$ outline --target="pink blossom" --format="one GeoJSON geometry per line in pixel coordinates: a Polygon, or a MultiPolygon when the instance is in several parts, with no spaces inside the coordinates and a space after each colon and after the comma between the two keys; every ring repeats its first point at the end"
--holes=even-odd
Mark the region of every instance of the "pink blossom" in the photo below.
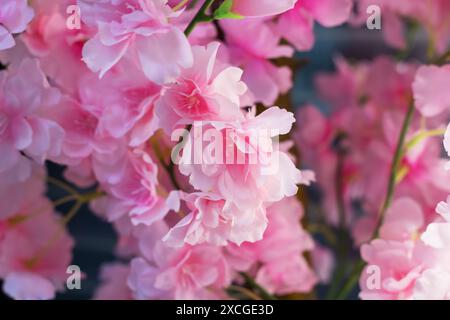
{"type": "Polygon", "coordinates": [[[252,243],[246,242],[239,246],[233,245],[229,245],[225,250],[228,255],[228,260],[231,265],[238,270],[246,271],[255,265],[261,264],[262,266],[257,271],[255,280],[270,292],[282,295],[295,292],[308,292],[317,283],[317,278],[311,269],[306,260],[302,255],[306,251],[312,250],[314,246],[312,238],[304,231],[299,223],[303,215],[303,209],[300,204],[295,198],[291,197],[276,203],[267,208],[269,223],[262,240],[252,243]]]}
{"type": "Polygon", "coordinates": [[[313,269],[317,275],[318,279],[321,283],[329,283],[333,275],[333,271],[335,267],[335,260],[333,254],[331,250],[323,246],[316,244],[311,254],[312,256],[312,263],[313,269]]]}
{"type": "Polygon", "coordinates": [[[113,221],[126,214],[129,215],[134,224],[138,224],[143,223],[149,225],[164,218],[167,213],[172,210],[178,210],[179,204],[179,198],[176,191],[164,197],[157,195],[157,168],[150,156],[145,150],[137,148],[133,150],[124,149],[121,154],[116,152],[116,160],[112,162],[109,154],[101,155],[97,154],[94,160],[94,171],[97,178],[108,195],[106,202],[103,207],[108,220],[113,221]]]}
{"type": "Polygon", "coordinates": [[[226,245],[230,241],[239,245],[245,241],[254,242],[262,239],[265,230],[267,226],[267,220],[265,210],[262,206],[257,208],[243,211],[240,210],[225,200],[213,194],[201,193],[195,193],[184,196],[188,207],[191,211],[172,228],[163,240],[166,240],[169,245],[181,246],[185,243],[192,245],[207,243],[219,246],[226,245]]]}
{"type": "Polygon", "coordinates": [[[37,202],[30,199],[25,199],[28,209],[24,215],[20,212],[7,220],[6,229],[0,240],[0,277],[5,278],[4,289],[7,294],[16,299],[50,299],[54,297],[56,290],[62,290],[67,277],[66,269],[71,260],[71,250],[73,246],[73,241],[64,229],[58,217],[53,213],[51,205],[48,201],[41,198],[37,202]],[[59,236],[55,239],[55,234],[59,236]]]}
{"type": "Polygon", "coordinates": [[[247,85],[254,101],[263,103],[267,106],[273,104],[279,95],[288,91],[292,87],[291,70],[286,67],[277,67],[266,60],[282,57],[291,57],[294,52],[292,48],[284,45],[279,44],[281,37],[275,32],[273,23],[264,19],[257,19],[233,20],[223,20],[219,23],[224,29],[230,57],[233,64],[242,66],[244,73],[242,79],[247,85]],[[241,31],[246,29],[246,33],[241,31]]]}
{"type": "Polygon", "coordinates": [[[55,298],[55,290],[52,282],[45,278],[36,274],[27,272],[12,272],[6,276],[5,281],[3,287],[3,291],[11,297],[17,300],[49,300],[55,298]]]}
{"type": "MultiPolygon", "coordinates": [[[[17,172],[7,172],[0,174],[0,193],[2,201],[0,201],[0,221],[10,218],[20,212],[27,212],[33,209],[33,202],[38,202],[45,191],[44,180],[44,171],[39,165],[35,164],[29,167],[30,171],[25,171],[27,178],[17,181],[17,172]]],[[[0,239],[1,237],[1,230],[0,232],[0,239]]],[[[19,173],[23,173],[21,170],[19,173]]]]}
{"type": "Polygon", "coordinates": [[[20,171],[25,170],[29,172],[30,161],[28,157],[40,163],[49,158],[58,156],[61,151],[61,145],[64,134],[63,129],[55,122],[46,118],[59,99],[61,94],[55,89],[50,87],[43,73],[39,68],[37,61],[27,59],[23,61],[19,67],[11,73],[3,72],[0,75],[0,152],[2,156],[0,160],[0,173],[9,170],[16,171],[18,178],[22,175],[20,171]],[[27,157],[20,155],[22,151],[27,157]]]}
{"type": "Polygon", "coordinates": [[[424,116],[429,117],[435,116],[450,109],[450,95],[447,84],[450,82],[450,65],[440,67],[432,66],[421,66],[417,72],[415,81],[413,85],[415,104],[416,102],[416,107],[424,116]]]}
{"type": "Polygon", "coordinates": [[[89,26],[96,26],[98,30],[97,34],[84,45],[83,52],[83,59],[93,72],[100,72],[100,78],[124,57],[137,60],[142,70],[149,79],[160,84],[172,81],[178,76],[181,67],[189,67],[192,63],[192,54],[189,43],[181,30],[169,24],[168,19],[175,17],[183,11],[175,12],[167,5],[167,0],[148,1],[128,0],[113,1],[105,0],[98,2],[87,0],[80,0],[79,4],[83,13],[82,19],[89,26]]]}
{"type": "Polygon", "coordinates": [[[256,117],[234,122],[205,124],[201,126],[194,124],[188,143],[183,149],[183,154],[179,164],[180,172],[184,175],[189,176],[189,181],[195,188],[204,192],[213,192],[235,205],[238,209],[243,210],[258,208],[261,204],[275,202],[297,193],[297,184],[304,183],[309,183],[309,178],[297,169],[287,154],[279,150],[277,144],[272,143],[272,139],[289,132],[295,119],[292,114],[277,107],[272,107],[256,117]],[[202,145],[195,141],[208,141],[211,137],[205,139],[203,133],[214,136],[212,146],[206,147],[209,152],[204,152],[202,145]],[[200,158],[200,163],[195,161],[200,158]]]}
{"type": "Polygon", "coordinates": [[[9,49],[15,45],[15,41],[12,34],[17,34],[23,32],[27,27],[28,23],[33,19],[34,13],[33,9],[28,5],[27,0],[4,0],[0,5],[0,50],[9,49]]]}
{"type": "Polygon", "coordinates": [[[95,300],[132,300],[132,294],[127,284],[127,280],[129,273],[129,266],[118,263],[115,264],[107,264],[102,266],[101,272],[101,276],[102,283],[95,293],[95,300]]]}
{"type": "MultiPolygon", "coordinates": [[[[387,213],[380,234],[380,239],[373,240],[370,244],[366,244],[361,247],[362,258],[368,263],[360,278],[360,285],[362,289],[360,297],[364,299],[428,299],[439,296],[443,298],[449,294],[445,282],[436,287],[441,291],[435,292],[429,289],[439,271],[444,280],[449,270],[449,254],[429,246],[419,238],[425,228],[423,209],[414,200],[407,198],[400,198],[395,201],[387,213]]],[[[421,237],[427,239],[429,235],[421,237]]]]}
{"type": "Polygon", "coordinates": [[[219,48],[219,43],[215,42],[209,44],[206,48],[198,46],[193,47],[194,63],[192,67],[187,69],[182,69],[179,77],[174,84],[167,85],[163,92],[161,97],[156,103],[156,112],[160,120],[160,125],[164,128],[167,133],[171,133],[175,126],[185,124],[189,124],[195,121],[207,120],[226,121],[238,120],[243,118],[240,109],[240,96],[247,90],[245,85],[240,79],[243,71],[235,67],[222,67],[216,61],[217,52],[219,48]]]}
{"type": "Polygon", "coordinates": [[[367,19],[367,8],[372,5],[379,6],[383,15],[383,25],[384,38],[387,43],[392,46],[399,49],[404,49],[407,44],[406,38],[407,32],[404,20],[405,17],[418,21],[421,26],[425,29],[434,46],[438,53],[444,53],[449,43],[448,12],[450,7],[450,3],[445,0],[438,0],[427,3],[421,1],[399,0],[395,1],[385,0],[357,0],[358,8],[356,17],[352,17],[352,22],[358,25],[365,24],[367,19]]]}
{"type": "Polygon", "coordinates": [[[353,4],[353,0],[303,0],[297,2],[294,8],[281,15],[277,23],[277,31],[287,40],[295,46],[298,50],[303,51],[310,50],[314,43],[314,33],[313,28],[315,20],[325,27],[334,27],[344,23],[349,19],[353,4]]]}
{"type": "Polygon", "coordinates": [[[154,224],[152,228],[141,235],[142,239],[141,250],[144,256],[133,259],[131,263],[131,270],[128,283],[136,299],[210,299],[215,297],[214,291],[224,289],[231,282],[229,268],[223,256],[219,247],[207,245],[190,246],[186,245],[180,248],[172,248],[159,241],[161,235],[167,232],[167,228],[162,224],[154,224]]]}

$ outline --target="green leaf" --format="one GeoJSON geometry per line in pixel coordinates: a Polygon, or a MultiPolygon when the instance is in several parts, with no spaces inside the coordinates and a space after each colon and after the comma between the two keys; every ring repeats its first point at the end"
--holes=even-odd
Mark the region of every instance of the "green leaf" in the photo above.
{"type": "Polygon", "coordinates": [[[217,19],[241,19],[244,17],[240,15],[231,11],[233,3],[233,0],[225,0],[214,13],[214,18],[217,19]]]}

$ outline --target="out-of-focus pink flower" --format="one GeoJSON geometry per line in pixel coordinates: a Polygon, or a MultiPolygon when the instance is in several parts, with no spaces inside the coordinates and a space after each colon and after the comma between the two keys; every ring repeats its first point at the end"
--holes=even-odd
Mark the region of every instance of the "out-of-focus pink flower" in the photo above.
{"type": "MultiPolygon", "coordinates": [[[[417,67],[413,64],[398,62],[387,56],[382,55],[369,62],[361,62],[357,64],[351,64],[343,58],[336,59],[337,72],[331,74],[325,73],[320,73],[315,80],[318,89],[323,97],[332,104],[334,109],[350,109],[350,107],[366,107],[373,103],[376,108],[366,112],[372,122],[376,123],[384,110],[392,110],[392,104],[396,109],[406,110],[411,98],[411,84],[413,83],[417,67]]],[[[352,113],[357,111],[352,109],[352,113]]],[[[353,129],[349,127],[345,129],[353,129]]]]}
{"type": "Polygon", "coordinates": [[[317,243],[311,253],[312,261],[312,266],[314,271],[317,275],[318,279],[321,283],[328,283],[332,280],[333,271],[335,267],[335,260],[333,254],[331,250],[318,244],[317,243]]]}
{"type": "MultiPolygon", "coordinates": [[[[376,215],[385,196],[387,184],[379,181],[387,181],[394,151],[400,131],[398,124],[404,120],[404,116],[412,97],[412,85],[417,69],[417,65],[406,63],[399,63],[386,56],[380,56],[373,61],[351,65],[341,58],[337,61],[338,73],[319,76],[316,81],[321,92],[331,105],[332,113],[327,117],[310,107],[299,110],[297,118],[299,122],[308,124],[298,127],[296,141],[300,147],[305,164],[311,166],[317,175],[318,184],[321,188],[326,215],[330,222],[337,222],[337,212],[334,181],[337,168],[337,143],[347,151],[342,166],[343,195],[348,215],[347,220],[355,227],[354,233],[360,243],[372,234],[376,219],[376,215]],[[322,166],[324,160],[328,165],[322,166]],[[380,180],[381,175],[387,178],[380,180]],[[357,216],[356,211],[363,214],[357,216]],[[360,216],[362,221],[356,221],[360,216]]],[[[407,137],[408,146],[400,165],[401,174],[396,189],[396,195],[412,197],[425,207],[425,221],[430,222],[430,214],[436,203],[449,193],[448,176],[443,170],[444,160],[440,158],[441,148],[438,140],[426,136],[428,130],[439,130],[446,119],[446,112],[438,117],[429,118],[426,123],[419,121],[418,117],[414,116],[407,137]]]]}
{"type": "Polygon", "coordinates": [[[266,0],[234,0],[233,3],[232,9],[231,11],[240,15],[250,17],[258,17],[269,16],[279,14],[292,8],[298,0],[280,0],[276,1],[266,0]]]}
{"type": "Polygon", "coordinates": [[[427,32],[430,39],[438,53],[444,53],[449,43],[450,30],[448,27],[448,13],[450,9],[450,3],[445,0],[438,0],[427,3],[423,1],[399,0],[395,1],[385,0],[357,0],[357,15],[350,20],[357,25],[365,24],[367,20],[367,10],[370,6],[375,5],[379,7],[383,16],[383,28],[384,37],[387,43],[392,46],[399,49],[404,49],[407,44],[406,38],[407,34],[404,19],[405,17],[419,22],[427,32]]]}
{"type": "Polygon", "coordinates": [[[3,291],[8,295],[13,298],[17,300],[49,300],[55,298],[55,290],[54,286],[51,281],[37,274],[28,272],[10,272],[5,278],[3,286],[3,291]]]}
{"type": "Polygon", "coordinates": [[[313,29],[315,20],[325,27],[334,27],[344,23],[349,19],[353,4],[353,0],[302,0],[297,2],[293,9],[281,15],[277,23],[277,30],[282,36],[296,47],[300,51],[310,50],[314,43],[314,33],[313,29]]]}
{"type": "Polygon", "coordinates": [[[253,266],[261,264],[256,274],[256,281],[270,292],[282,295],[297,292],[308,292],[317,283],[317,278],[311,269],[306,260],[302,255],[305,251],[313,250],[314,243],[310,235],[303,230],[300,223],[303,213],[303,209],[300,203],[294,197],[290,197],[276,203],[267,208],[268,220],[269,218],[268,227],[264,234],[263,239],[254,243],[244,243],[240,246],[230,245],[226,247],[227,258],[232,267],[238,270],[247,271],[253,266]]]}
{"type": "Polygon", "coordinates": [[[67,15],[66,11],[69,6],[74,4],[77,0],[46,1],[39,0],[31,2],[36,11],[36,16],[25,32],[21,37],[27,48],[32,55],[39,58],[40,64],[43,71],[62,92],[76,95],[80,77],[90,71],[82,60],[82,48],[86,40],[90,34],[84,25],[79,29],[75,28],[70,30],[67,25],[67,15]]]}
{"type": "Polygon", "coordinates": [[[58,217],[53,213],[53,209],[48,200],[41,198],[37,201],[30,199],[24,199],[23,209],[28,208],[24,214],[20,212],[6,220],[6,226],[0,239],[0,275],[5,281],[3,288],[7,294],[16,299],[50,299],[54,297],[56,290],[62,290],[67,277],[66,269],[71,260],[71,250],[74,242],[65,230],[58,217]],[[54,238],[56,233],[58,237],[54,238]]]}
{"type": "MultiPolygon", "coordinates": [[[[30,212],[33,208],[33,203],[40,201],[41,196],[45,193],[44,179],[44,171],[38,164],[34,164],[30,167],[31,171],[25,173],[30,176],[22,181],[17,181],[17,173],[13,171],[0,174],[0,191],[3,201],[0,201],[0,221],[6,220],[20,212],[30,212]],[[14,177],[10,177],[11,174],[14,177]]],[[[2,233],[0,229],[0,240],[2,236],[2,233]]]]}
{"type": "Polygon", "coordinates": [[[60,93],[56,89],[51,88],[39,67],[37,61],[26,59],[12,73],[0,72],[0,152],[0,173],[9,170],[17,171],[17,178],[27,178],[30,171],[30,158],[42,164],[47,159],[58,156],[60,152],[64,133],[63,129],[55,122],[48,119],[46,115],[50,114],[60,98],[60,93]]]}
{"type": "Polygon", "coordinates": [[[143,256],[133,259],[131,263],[131,271],[128,280],[128,285],[132,290],[135,298],[140,299],[209,299],[217,297],[214,292],[223,290],[231,283],[230,270],[219,246],[201,245],[194,246],[186,245],[180,248],[172,248],[159,241],[161,236],[167,233],[167,227],[162,223],[152,225],[152,230],[148,229],[142,234],[141,249],[143,256]]]}
{"type": "Polygon", "coordinates": [[[360,280],[360,288],[361,286],[360,298],[368,300],[373,299],[391,300],[402,299],[406,299],[411,298],[415,282],[423,268],[420,260],[414,252],[415,247],[413,242],[404,242],[375,239],[370,244],[362,245],[361,250],[362,258],[369,264],[363,271],[360,280]],[[373,283],[369,281],[371,266],[378,273],[374,277],[373,283]],[[379,287],[375,281],[380,281],[379,287]]]}
{"type": "Polygon", "coordinates": [[[95,292],[95,300],[132,300],[132,294],[127,284],[127,280],[129,275],[130,269],[128,265],[117,263],[113,264],[107,264],[102,266],[101,273],[100,277],[102,282],[95,292]]]}
{"type": "Polygon", "coordinates": [[[218,196],[213,194],[201,193],[194,193],[185,196],[186,203],[191,212],[178,222],[176,226],[172,228],[163,240],[167,240],[168,245],[182,246],[185,243],[192,245],[207,243],[219,246],[226,245],[230,241],[239,245],[245,241],[252,242],[261,240],[267,225],[267,221],[265,209],[261,206],[254,209],[242,211],[218,196]]]}
{"type": "Polygon", "coordinates": [[[147,1],[129,0],[112,1],[108,0],[97,1],[85,0],[78,0],[81,8],[83,21],[89,26],[97,26],[98,30],[97,34],[84,45],[83,52],[83,59],[92,71],[99,72],[101,77],[116,64],[125,57],[136,61],[141,67],[146,76],[151,80],[160,84],[170,82],[177,78],[181,67],[189,67],[192,63],[192,54],[189,42],[181,30],[171,25],[167,20],[178,15],[183,11],[175,12],[168,5],[166,0],[147,1]]]}
{"type": "Polygon", "coordinates": [[[309,184],[309,177],[298,170],[287,154],[278,149],[278,145],[271,140],[289,132],[295,119],[292,114],[277,107],[273,107],[268,109],[260,115],[241,121],[219,123],[219,122],[204,123],[200,126],[194,124],[190,137],[184,147],[179,166],[181,174],[189,176],[189,181],[195,188],[204,192],[211,192],[219,195],[241,210],[255,209],[264,203],[276,202],[297,192],[297,184],[309,184]],[[211,146],[206,147],[206,153],[203,147],[198,141],[212,141],[211,146]],[[206,140],[204,134],[210,137],[206,140]]]}
{"type": "Polygon", "coordinates": [[[234,20],[223,20],[219,22],[225,33],[227,46],[232,64],[241,66],[244,71],[242,80],[247,84],[254,101],[263,103],[267,106],[273,104],[279,95],[286,92],[292,87],[291,70],[287,67],[277,67],[267,60],[282,57],[291,57],[294,52],[290,46],[280,45],[281,38],[274,30],[273,23],[264,19],[258,18],[256,19],[234,20]]]}
{"type": "Polygon", "coordinates": [[[28,5],[27,0],[3,0],[0,5],[0,50],[8,49],[13,47],[15,45],[15,41],[12,35],[23,32],[34,16],[34,12],[32,8],[28,5]]]}
{"type": "Polygon", "coordinates": [[[183,69],[180,74],[175,83],[167,85],[164,90],[161,97],[156,103],[156,112],[159,118],[161,127],[164,128],[167,133],[171,133],[176,126],[189,124],[195,121],[229,121],[243,119],[243,116],[240,110],[240,96],[244,94],[246,90],[246,85],[240,80],[242,75],[242,70],[238,68],[221,66],[216,60],[217,52],[219,48],[219,42],[214,42],[205,47],[197,46],[193,47],[194,64],[191,68],[183,69]]]}
{"type": "Polygon", "coordinates": [[[450,65],[446,65],[441,67],[433,66],[423,66],[418,69],[413,87],[415,103],[416,103],[416,107],[421,113],[423,115],[427,117],[433,117],[447,110],[450,110],[450,92],[448,89],[448,83],[450,83],[450,65]]]}
{"type": "Polygon", "coordinates": [[[436,245],[435,228],[428,226],[427,235],[422,234],[425,226],[423,209],[413,200],[409,198],[401,198],[396,200],[388,211],[380,233],[380,239],[373,240],[370,244],[366,244],[361,247],[361,256],[368,264],[362,273],[360,280],[361,291],[360,297],[364,299],[432,299],[436,297],[443,298],[448,297],[449,289],[447,279],[450,271],[449,254],[443,250],[439,250],[428,245],[427,240],[436,245]],[[443,282],[435,288],[439,291],[431,291],[431,286],[436,285],[436,275],[441,275],[443,282]]]}
{"type": "Polygon", "coordinates": [[[51,116],[65,131],[65,135],[62,146],[62,154],[57,158],[58,162],[73,166],[79,164],[82,160],[91,156],[94,151],[101,152],[112,151],[116,148],[112,144],[116,142],[111,137],[101,132],[98,128],[98,120],[96,116],[84,109],[80,103],[69,96],[63,96],[55,111],[51,116]]]}

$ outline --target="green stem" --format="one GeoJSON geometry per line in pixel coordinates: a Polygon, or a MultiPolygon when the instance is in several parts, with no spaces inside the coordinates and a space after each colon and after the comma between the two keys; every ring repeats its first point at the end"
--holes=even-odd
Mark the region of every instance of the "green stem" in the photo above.
{"type": "MultiPolygon", "coordinates": [[[[415,108],[412,100],[409,106],[403,123],[391,166],[386,196],[379,215],[377,225],[371,239],[377,238],[379,234],[379,231],[383,223],[386,212],[391,205],[394,194],[396,182],[396,177],[399,166],[404,155],[404,147],[407,133],[412,120],[415,108]]],[[[357,283],[361,273],[365,265],[364,261],[360,259],[344,285],[341,290],[337,295],[337,299],[345,299],[351,292],[357,283]]]]}
{"type": "Polygon", "coordinates": [[[346,133],[339,133],[337,137],[337,145],[336,147],[337,161],[334,179],[335,185],[335,196],[337,203],[339,218],[339,224],[337,230],[337,266],[334,274],[332,283],[330,285],[326,298],[331,300],[336,294],[342,281],[347,273],[347,266],[348,244],[349,244],[346,227],[347,225],[344,192],[344,162],[346,154],[347,154],[345,146],[343,144],[346,137],[346,133]]]}
{"type": "Polygon", "coordinates": [[[208,22],[212,21],[212,18],[206,14],[206,12],[211,6],[214,2],[216,0],[205,0],[204,4],[202,5],[197,13],[187,27],[184,32],[187,37],[189,36],[194,29],[197,24],[201,22],[208,22]]]}
{"type": "Polygon", "coordinates": [[[74,195],[78,195],[79,194],[77,190],[68,184],[62,181],[50,176],[47,177],[47,182],[63,190],[64,190],[70,194],[74,195]]]}
{"type": "Polygon", "coordinates": [[[378,237],[380,227],[382,226],[385,215],[387,210],[391,205],[394,194],[395,187],[396,183],[396,178],[399,166],[404,155],[404,146],[408,130],[411,123],[414,112],[415,107],[413,102],[411,102],[408,108],[401,130],[400,134],[395,151],[393,160],[391,166],[389,179],[386,196],[379,215],[377,225],[373,234],[372,239],[378,237]]]}

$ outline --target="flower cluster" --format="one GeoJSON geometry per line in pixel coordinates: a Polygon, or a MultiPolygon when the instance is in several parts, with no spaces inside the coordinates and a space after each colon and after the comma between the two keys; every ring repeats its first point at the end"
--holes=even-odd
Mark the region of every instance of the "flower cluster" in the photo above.
{"type": "Polygon", "coordinates": [[[312,173],[298,170],[294,159],[278,140],[278,136],[289,133],[295,120],[293,114],[273,105],[280,92],[285,92],[292,86],[290,69],[272,64],[269,59],[293,55],[293,49],[279,44],[281,37],[273,20],[288,10],[300,10],[293,0],[278,3],[243,0],[212,7],[200,13],[226,17],[236,16],[243,20],[221,20],[220,26],[198,23],[194,29],[187,24],[197,23],[195,16],[203,4],[162,0],[40,1],[10,0],[0,4],[0,57],[5,70],[1,71],[0,90],[0,191],[0,274],[5,294],[17,299],[48,299],[64,288],[65,270],[70,263],[73,243],[66,230],[66,225],[81,206],[90,202],[92,210],[115,227],[119,236],[117,254],[130,261],[127,265],[114,264],[104,268],[104,284],[97,292],[98,298],[209,298],[225,296],[229,285],[242,282],[241,271],[260,278],[272,293],[308,292],[316,282],[316,277],[302,253],[314,249],[314,242],[300,226],[302,206],[295,197],[299,184],[309,184],[314,178],[312,173]],[[263,254],[264,242],[272,242],[282,247],[290,241],[295,242],[285,254],[298,256],[288,264],[263,254]],[[64,176],[72,186],[48,176],[42,167],[49,161],[65,167],[64,176]],[[52,203],[45,196],[47,182],[68,191],[69,195],[52,203]],[[75,206],[62,218],[54,212],[54,208],[73,201],[75,206]],[[296,284],[280,279],[287,267],[296,275],[296,284]],[[178,163],[170,157],[170,151],[182,137],[178,163]],[[70,27],[66,10],[71,5],[78,9],[70,19],[80,20],[70,27]],[[268,109],[258,115],[252,106],[263,101],[268,109]],[[243,38],[238,28],[248,25],[252,31],[243,38]],[[247,40],[254,36],[261,38],[253,46],[247,40]],[[217,27],[226,35],[221,41],[217,27]],[[174,139],[174,133],[181,130],[186,131],[174,139]],[[85,193],[73,187],[96,191],[85,193]]]}
{"type": "Polygon", "coordinates": [[[327,29],[347,23],[361,25],[370,1],[356,0],[178,0],[3,0],[0,4],[0,272],[3,292],[13,299],[51,299],[64,290],[75,241],[69,234],[67,226],[80,209],[89,210],[112,226],[117,233],[116,262],[103,265],[95,299],[218,299],[284,297],[301,297],[312,293],[317,283],[330,284],[330,297],[345,297],[341,277],[360,278],[361,299],[450,299],[450,199],[442,202],[450,193],[448,162],[442,156],[442,135],[445,149],[450,156],[450,125],[445,129],[450,113],[450,66],[448,62],[449,8],[447,0],[424,4],[420,1],[375,1],[386,13],[386,40],[395,47],[404,49],[408,44],[402,32],[413,21],[424,26],[430,40],[428,63],[398,61],[386,55],[368,61],[353,63],[342,57],[336,59],[337,71],[316,76],[316,88],[331,108],[327,116],[313,105],[301,106],[295,113],[278,98],[293,89],[293,63],[295,51],[307,51],[313,48],[315,22],[327,29]],[[364,267],[351,274],[350,264],[362,265],[346,253],[354,248],[360,252],[364,267]],[[49,165],[60,168],[63,174],[55,174],[49,165]]]}
{"type": "MultiPolygon", "coordinates": [[[[361,256],[366,264],[360,279],[360,297],[364,299],[445,299],[450,297],[448,282],[440,282],[449,276],[448,253],[444,250],[448,235],[448,204],[439,201],[446,198],[450,191],[446,160],[442,158],[442,140],[438,137],[448,136],[450,129],[445,129],[450,113],[448,93],[444,88],[450,79],[448,65],[439,66],[397,62],[386,56],[381,56],[372,61],[352,64],[341,58],[337,60],[337,73],[317,75],[316,84],[323,98],[332,105],[329,118],[311,105],[302,106],[297,113],[297,119],[308,124],[297,129],[296,140],[306,161],[316,172],[325,214],[323,218],[328,224],[335,225],[343,224],[350,230],[355,244],[360,247],[361,256]],[[436,217],[435,208],[441,217],[436,217]],[[327,162],[327,166],[322,165],[323,160],[327,162]]],[[[443,143],[448,151],[449,147],[447,137],[443,143]]]]}

